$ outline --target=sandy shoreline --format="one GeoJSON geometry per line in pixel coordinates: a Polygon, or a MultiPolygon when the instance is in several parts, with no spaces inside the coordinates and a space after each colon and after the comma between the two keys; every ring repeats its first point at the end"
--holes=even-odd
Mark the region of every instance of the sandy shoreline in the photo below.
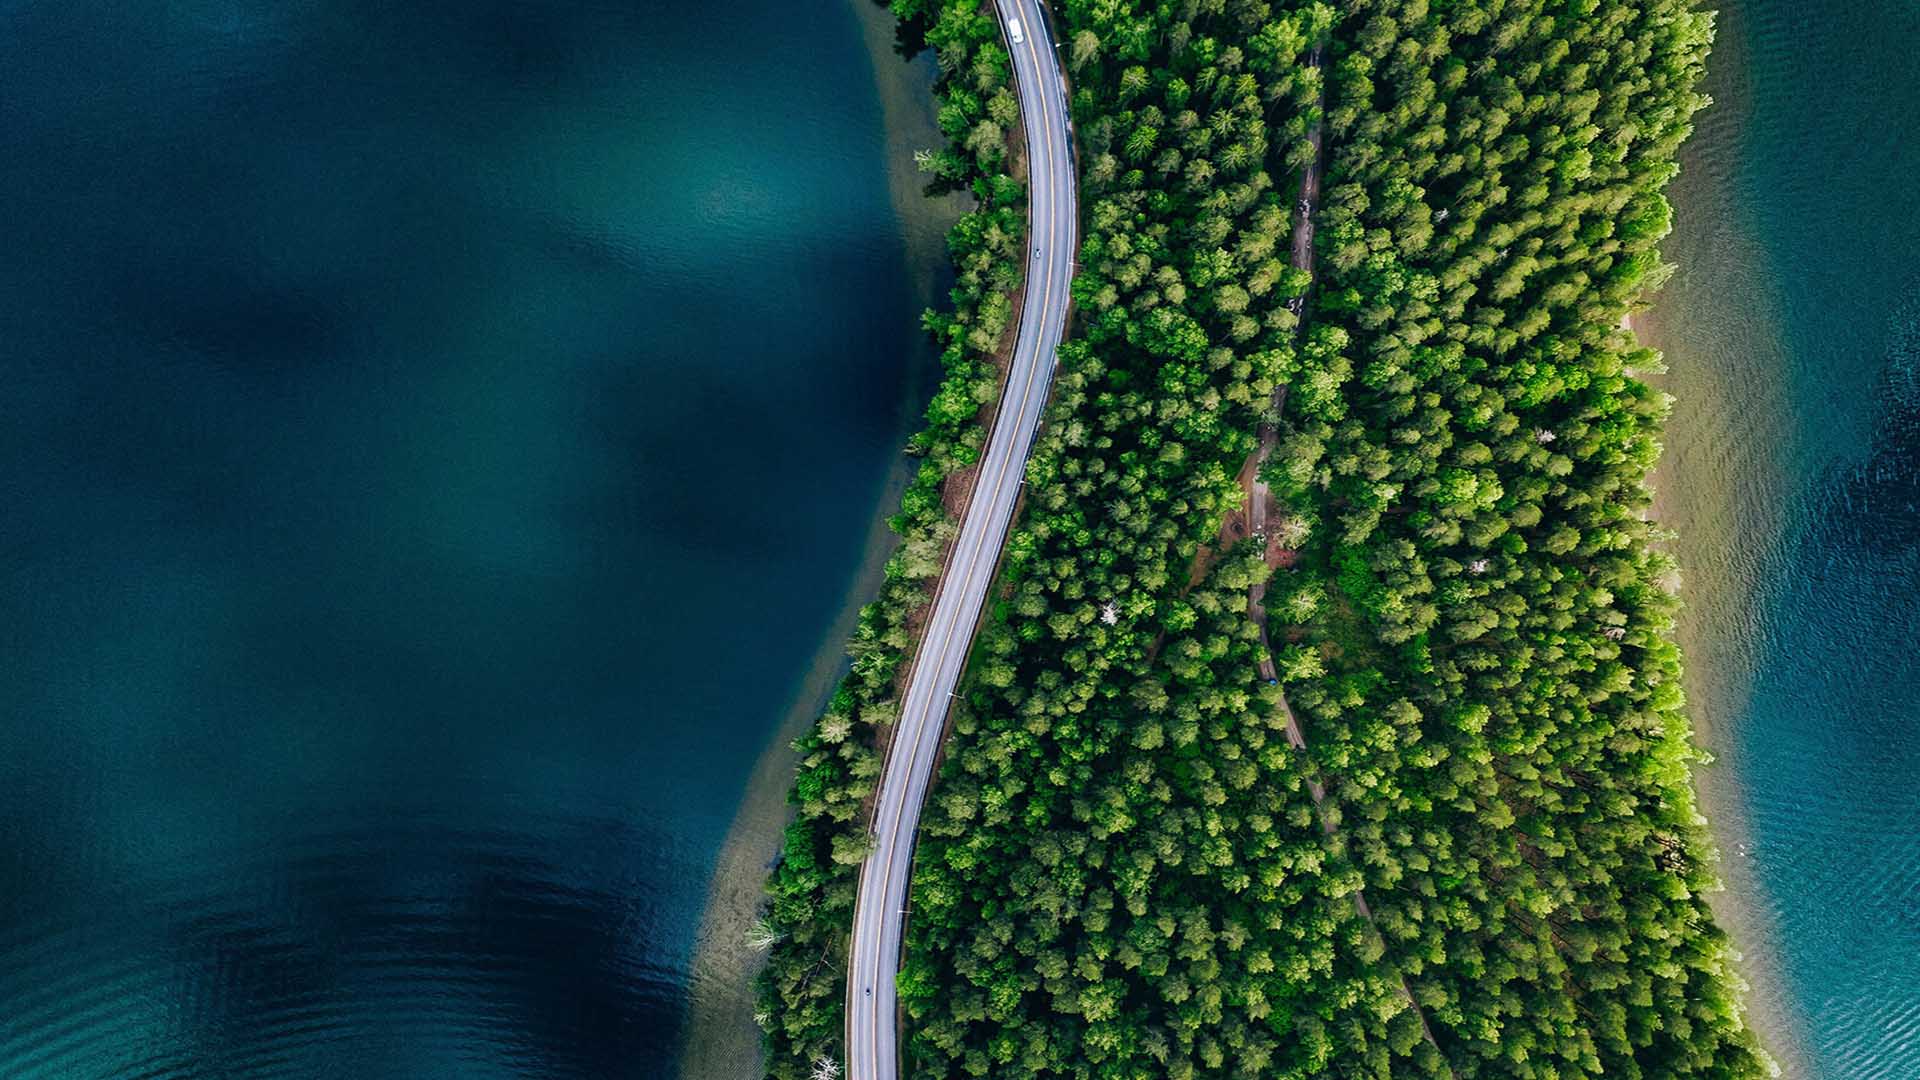
{"type": "MultiPolygon", "coordinates": [[[[766,955],[747,946],[748,932],[759,919],[765,882],[791,811],[786,801],[797,758],[790,745],[818,717],[847,664],[845,649],[863,605],[878,594],[885,562],[898,542],[885,520],[894,512],[917,463],[904,456],[896,460],[878,500],[859,567],[849,583],[841,607],[767,747],[758,760],[716,863],[691,962],[688,1012],[678,1069],[683,1080],[756,1080],[761,1074],[761,1032],[754,1020],[753,980],[766,955]]],[[[930,92],[932,70],[924,57],[909,65],[893,51],[895,22],[889,11],[868,0],[847,0],[859,20],[872,63],[886,133],[889,188],[907,253],[906,263],[917,306],[933,304],[942,266],[946,231],[964,206],[957,198],[929,199],[922,192],[925,181],[913,161],[914,150],[940,144],[930,92]]],[[[901,440],[917,427],[921,402],[929,388],[910,384],[899,423],[901,440]]]]}
{"type": "MultiPolygon", "coordinates": [[[[870,531],[860,568],[822,645],[767,749],[761,755],[748,782],[743,799],[715,865],[693,953],[688,990],[689,1006],[678,1074],[686,1080],[747,1080],[761,1076],[761,1032],[753,1017],[755,1005],[752,981],[766,955],[748,945],[748,932],[759,919],[767,874],[778,853],[790,809],[786,801],[797,759],[791,745],[819,715],[845,667],[844,644],[854,629],[860,608],[878,585],[880,572],[896,541],[881,518],[870,531]]],[[[897,500],[904,485],[904,472],[888,482],[886,499],[897,500]]]]}
{"type": "MultiPolygon", "coordinates": [[[[1769,919],[1749,857],[1754,844],[1741,772],[1736,762],[1735,724],[1750,694],[1759,658],[1749,652],[1740,627],[1760,595],[1757,568],[1739,562],[1740,536],[1783,527],[1774,493],[1783,482],[1775,455],[1755,440],[1785,430],[1789,405],[1780,386],[1728,383],[1727,365],[1680,348],[1683,327],[1697,324],[1672,291],[1648,297],[1651,307],[1630,317],[1628,327],[1642,343],[1666,353],[1669,372],[1647,380],[1677,399],[1662,435],[1664,450],[1651,476],[1654,520],[1679,535],[1664,547],[1680,562],[1682,608],[1675,633],[1683,655],[1683,685],[1694,744],[1718,760],[1691,768],[1697,808],[1706,817],[1719,857],[1715,870],[1723,888],[1707,898],[1717,921],[1732,939],[1748,1024],[1789,1076],[1809,1075],[1799,1022],[1784,1010],[1791,998],[1776,957],[1757,951],[1769,919]]],[[[1743,11],[1734,3],[1720,12],[1708,83],[1716,102],[1696,118],[1696,131],[1680,154],[1682,173],[1667,193],[1675,208],[1676,232],[1661,245],[1684,277],[1695,262],[1730,260],[1760,269],[1767,261],[1731,192],[1753,97],[1743,11]]],[[[1776,277],[1760,276],[1746,296],[1756,310],[1779,310],[1776,277]]],[[[1710,328],[1692,339],[1696,351],[1725,347],[1710,328]]]]}
{"type": "MultiPolygon", "coordinates": [[[[1747,853],[1754,846],[1739,772],[1725,756],[1733,746],[1733,725],[1754,677],[1753,658],[1740,654],[1729,633],[1705,612],[1743,612],[1755,604],[1759,585],[1712,563],[1707,553],[1732,551],[1731,532],[1779,527],[1749,493],[1766,485],[1734,473],[1736,458],[1694,466],[1684,454],[1735,437],[1732,421],[1743,409],[1773,406],[1745,390],[1702,378],[1710,368],[1690,365],[1687,372],[1651,377],[1653,385],[1679,397],[1674,412],[1688,414],[1662,434],[1667,446],[1649,479],[1654,492],[1651,514],[1657,523],[1680,534],[1665,547],[1680,563],[1683,608],[1675,632],[1683,657],[1683,686],[1693,743],[1716,759],[1690,769],[1698,811],[1706,817],[1719,858],[1714,870],[1723,888],[1707,897],[1717,922],[1730,935],[1748,1024],[1789,1076],[1806,1075],[1796,1025],[1776,1007],[1785,1000],[1782,974],[1772,958],[1743,948],[1767,937],[1759,932],[1766,918],[1747,853]]],[[[1642,344],[1667,352],[1657,297],[1654,309],[1622,320],[1642,344]]]]}

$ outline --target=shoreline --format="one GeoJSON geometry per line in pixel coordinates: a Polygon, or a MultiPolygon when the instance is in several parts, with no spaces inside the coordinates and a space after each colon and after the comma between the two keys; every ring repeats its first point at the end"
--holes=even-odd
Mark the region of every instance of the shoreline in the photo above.
{"type": "Polygon", "coordinates": [[[1783,568],[1741,562],[1762,547],[1736,537],[1782,530],[1785,521],[1775,493],[1787,480],[1779,439],[1753,438],[1756,431],[1792,439],[1792,407],[1779,383],[1736,383],[1714,351],[1734,348],[1786,355],[1775,328],[1763,335],[1757,323],[1746,324],[1754,340],[1726,341],[1721,320],[1683,307],[1690,268],[1730,260],[1748,268],[1745,294],[1760,310],[1781,310],[1776,274],[1735,190],[1751,123],[1754,86],[1746,11],[1736,2],[1720,9],[1706,89],[1715,99],[1680,152],[1682,171],[1666,195],[1674,207],[1675,233],[1660,245],[1681,279],[1645,299],[1649,306],[1629,316],[1628,327],[1640,342],[1663,353],[1670,370],[1646,381],[1677,399],[1661,435],[1662,453],[1650,475],[1652,519],[1678,536],[1661,546],[1679,562],[1682,606],[1674,632],[1682,655],[1685,708],[1694,747],[1715,759],[1690,768],[1696,810],[1707,818],[1720,888],[1705,899],[1729,938],[1733,969],[1741,981],[1742,1016],[1785,1076],[1812,1076],[1805,1016],[1779,956],[1760,949],[1779,937],[1751,857],[1756,837],[1735,732],[1762,661],[1741,631],[1763,595],[1766,579],[1783,568]],[[1701,325],[1690,350],[1682,346],[1682,327],[1701,325]]]}
{"type": "MultiPolygon", "coordinates": [[[[1741,981],[1742,1015],[1785,1076],[1810,1076],[1800,1024],[1781,1007],[1794,998],[1776,958],[1746,947],[1773,937],[1761,930],[1771,922],[1747,853],[1754,849],[1754,833],[1747,814],[1746,782],[1737,765],[1734,733],[1741,703],[1751,691],[1757,658],[1743,653],[1737,642],[1705,612],[1748,612],[1760,600],[1762,586],[1710,565],[1704,553],[1731,550],[1725,531],[1778,528],[1776,519],[1754,514],[1742,495],[1764,485],[1725,471],[1736,463],[1717,462],[1718,468],[1689,470],[1671,445],[1680,441],[1683,448],[1724,437],[1718,420],[1750,405],[1737,389],[1711,378],[1708,364],[1692,365],[1674,410],[1692,413],[1686,440],[1676,438],[1672,420],[1663,432],[1663,455],[1648,478],[1654,494],[1650,510],[1654,521],[1678,535],[1662,547],[1679,562],[1682,608],[1673,633],[1682,655],[1682,683],[1692,744],[1712,760],[1694,763],[1690,771],[1697,812],[1705,816],[1716,859],[1713,868],[1721,888],[1705,898],[1729,940],[1733,966],[1741,981]]],[[[1637,340],[1671,358],[1670,342],[1658,310],[1631,315],[1629,328],[1637,340]]],[[[1682,389],[1670,372],[1648,380],[1665,393],[1682,389]]]]}
{"type": "MultiPolygon", "coordinates": [[[[847,664],[845,646],[897,540],[880,517],[871,526],[860,565],[822,645],[748,780],[744,795],[715,864],[690,965],[688,1012],[678,1067],[684,1080],[758,1077],[762,1049],[760,1028],[753,1018],[756,1005],[753,983],[766,954],[747,945],[748,933],[761,916],[767,873],[780,852],[782,834],[791,813],[787,798],[798,756],[791,745],[820,714],[847,664]]],[[[897,501],[909,477],[898,468],[887,480],[884,497],[897,501]]]]}
{"type": "MultiPolygon", "coordinates": [[[[887,525],[917,467],[917,460],[901,455],[894,460],[877,497],[859,565],[847,585],[841,606],[752,773],[714,868],[690,964],[687,1013],[677,1068],[683,1080],[748,1080],[762,1075],[762,1032],[753,1018],[756,1005],[753,982],[766,954],[747,945],[747,934],[760,917],[767,875],[779,853],[790,810],[787,800],[798,756],[791,745],[820,715],[849,662],[846,650],[862,608],[877,595],[886,562],[900,540],[887,525]]],[[[916,307],[934,304],[946,232],[964,204],[956,195],[934,200],[923,194],[924,181],[913,159],[914,150],[942,141],[932,117],[931,71],[925,55],[909,63],[893,52],[895,21],[888,10],[867,0],[850,0],[868,50],[885,133],[888,186],[906,254],[905,266],[916,307]]],[[[908,354],[913,372],[896,422],[902,442],[917,428],[933,360],[918,329],[908,354]]]]}
{"type": "Polygon", "coordinates": [[[1807,8],[1743,1],[1722,6],[1706,91],[1716,99],[1683,151],[1673,192],[1675,232],[1661,246],[1680,269],[1661,301],[1652,335],[1670,348],[1674,369],[1659,385],[1684,399],[1669,425],[1669,454],[1660,467],[1681,504],[1667,512],[1683,534],[1675,549],[1690,575],[1680,635],[1689,660],[1687,691],[1718,764],[1700,771],[1699,797],[1723,849],[1725,891],[1708,899],[1742,955],[1748,1019],[1790,1077],[1920,1076],[1912,1003],[1920,993],[1920,971],[1899,941],[1914,877],[1916,838],[1901,807],[1913,746],[1903,629],[1912,619],[1912,550],[1895,500],[1877,504],[1876,496],[1910,489],[1917,461],[1880,441],[1907,419],[1888,409],[1881,378],[1911,343],[1913,276],[1897,253],[1920,226],[1910,203],[1885,204],[1887,184],[1911,173],[1913,146],[1895,141],[1838,174],[1824,164],[1855,145],[1853,129],[1890,130],[1916,105],[1913,54],[1898,47],[1912,13],[1890,4],[1807,8]],[[1857,76],[1805,86],[1834,69],[1857,76]]]}

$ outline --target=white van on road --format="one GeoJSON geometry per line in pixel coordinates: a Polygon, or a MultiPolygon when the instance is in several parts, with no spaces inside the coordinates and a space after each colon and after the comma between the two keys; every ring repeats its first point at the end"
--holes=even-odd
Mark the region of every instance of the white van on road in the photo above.
{"type": "Polygon", "coordinates": [[[1024,38],[1022,29],[1018,18],[1009,18],[1008,23],[1009,35],[1012,43],[1017,45],[1024,43],[1024,38]]]}

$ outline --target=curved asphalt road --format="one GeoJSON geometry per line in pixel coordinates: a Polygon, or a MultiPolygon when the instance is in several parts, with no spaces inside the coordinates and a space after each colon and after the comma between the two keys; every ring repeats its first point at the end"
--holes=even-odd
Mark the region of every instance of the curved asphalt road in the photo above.
{"type": "Polygon", "coordinates": [[[874,849],[863,865],[851,941],[846,1031],[849,1080],[894,1080],[899,1073],[895,987],[915,835],[951,699],[966,660],[1023,481],[1024,467],[1046,400],[1065,323],[1077,233],[1077,204],[1064,79],[1037,0],[996,0],[1004,30],[1017,18],[1025,41],[1008,43],[1028,150],[1030,236],[1022,313],[1012,362],[972,496],[914,663],[878,792],[873,825],[874,849]]]}

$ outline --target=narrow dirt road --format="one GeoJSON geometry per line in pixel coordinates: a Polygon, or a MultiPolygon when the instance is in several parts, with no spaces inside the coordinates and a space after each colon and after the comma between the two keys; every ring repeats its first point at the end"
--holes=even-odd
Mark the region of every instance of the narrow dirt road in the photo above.
{"type": "MultiPolygon", "coordinates": [[[[1267,484],[1258,475],[1277,445],[1279,436],[1277,422],[1284,409],[1287,394],[1284,385],[1276,392],[1271,412],[1273,420],[1260,425],[1258,443],[1249,467],[1241,470],[1242,483],[1246,484],[1254,536],[1266,542],[1266,562],[1276,570],[1289,555],[1267,538],[1271,495],[1267,484]]],[[[1302,178],[1292,242],[1292,265],[1312,275],[1314,269],[1314,213],[1318,210],[1324,168],[1322,123],[1316,120],[1308,135],[1314,151],[1312,161],[1302,178]]],[[[1273,661],[1264,600],[1266,585],[1262,581],[1249,589],[1249,614],[1257,625],[1268,656],[1259,663],[1262,677],[1277,683],[1278,673],[1273,661]]],[[[1415,999],[1403,973],[1399,977],[1403,995],[1414,1012],[1424,1038],[1438,1052],[1450,1075],[1457,1075],[1436,1041],[1424,1011],[1415,999]]],[[[1324,811],[1326,792],[1324,783],[1310,771],[1307,785],[1324,834],[1331,838],[1338,828],[1324,811]]],[[[1305,756],[1308,746],[1302,729],[1282,692],[1279,703],[1288,744],[1305,756]]],[[[1372,926],[1373,916],[1362,888],[1354,893],[1354,908],[1372,926]]],[[[1309,54],[1309,65],[1322,68],[1323,47],[1317,47],[1309,54]]],[[[1325,90],[1323,82],[1315,111],[1325,113],[1325,90]]],[[[1305,307],[1303,299],[1300,312],[1304,327],[1305,307]]]]}

